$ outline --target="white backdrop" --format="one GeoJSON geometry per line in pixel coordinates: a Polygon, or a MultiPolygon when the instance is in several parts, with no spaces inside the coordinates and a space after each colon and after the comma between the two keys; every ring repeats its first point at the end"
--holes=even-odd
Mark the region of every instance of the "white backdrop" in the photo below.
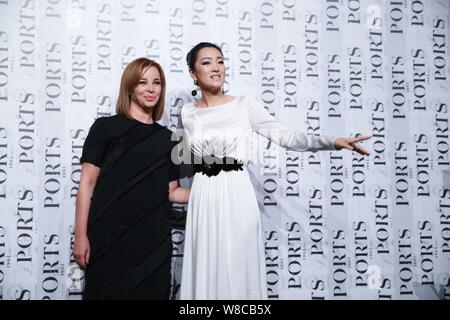
{"type": "MultiPolygon", "coordinates": [[[[145,56],[159,61],[165,70],[168,82],[166,113],[162,122],[175,130],[180,110],[190,99],[191,83],[184,58],[191,46],[201,41],[212,41],[221,46],[226,57],[227,79],[225,89],[229,94],[255,96],[285,125],[315,134],[339,135],[374,134],[366,145],[373,153],[368,159],[349,152],[290,153],[262,140],[259,162],[250,168],[258,197],[265,230],[267,280],[270,299],[430,299],[450,297],[450,206],[448,112],[450,103],[449,32],[450,4],[448,0],[250,0],[170,0],[0,0],[0,299],[80,299],[82,272],[73,265],[74,207],[81,167],[79,161],[87,131],[95,118],[113,114],[122,69],[134,58],[145,56]]],[[[183,233],[174,229],[174,289],[179,285],[183,233]]]]}

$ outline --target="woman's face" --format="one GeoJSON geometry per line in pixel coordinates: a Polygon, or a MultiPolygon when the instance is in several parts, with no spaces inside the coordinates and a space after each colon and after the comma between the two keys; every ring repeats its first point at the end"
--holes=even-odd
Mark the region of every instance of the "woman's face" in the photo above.
{"type": "Polygon", "coordinates": [[[225,80],[225,69],[224,60],[222,54],[216,48],[210,47],[206,47],[199,50],[196,61],[195,60],[194,70],[190,70],[191,77],[199,82],[199,87],[203,90],[215,92],[216,91],[221,90],[225,80]]]}
{"type": "Polygon", "coordinates": [[[149,109],[155,107],[159,100],[161,93],[162,88],[161,83],[160,73],[156,67],[153,66],[149,68],[142,74],[138,84],[135,88],[132,95],[132,103],[136,104],[140,107],[144,109],[149,109]]]}

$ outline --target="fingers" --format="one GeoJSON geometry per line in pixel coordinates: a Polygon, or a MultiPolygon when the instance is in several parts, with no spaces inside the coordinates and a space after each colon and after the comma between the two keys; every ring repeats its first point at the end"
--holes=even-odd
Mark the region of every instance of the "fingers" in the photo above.
{"type": "Polygon", "coordinates": [[[85,268],[85,264],[86,266],[85,262],[84,257],[83,255],[79,255],[78,258],[78,263],[80,267],[85,268]]]}
{"type": "Polygon", "coordinates": [[[75,253],[74,252],[74,257],[76,262],[80,267],[85,268],[86,266],[86,262],[85,255],[81,253],[77,253],[79,252],[75,253]]]}
{"type": "Polygon", "coordinates": [[[370,152],[366,149],[356,143],[358,142],[370,139],[373,136],[369,135],[364,135],[366,136],[361,136],[350,138],[347,141],[347,143],[352,147],[350,148],[345,148],[357,152],[363,155],[370,155],[370,152]]]}
{"type": "Polygon", "coordinates": [[[366,149],[359,145],[355,144],[352,146],[354,147],[354,151],[355,151],[363,155],[370,155],[370,152],[366,149]]]}
{"type": "Polygon", "coordinates": [[[88,248],[86,254],[86,256],[85,265],[89,264],[90,254],[90,248],[88,248]]]}
{"type": "Polygon", "coordinates": [[[82,255],[80,259],[81,265],[84,269],[86,266],[86,264],[85,255],[82,255]]]}
{"type": "Polygon", "coordinates": [[[78,255],[74,253],[74,258],[76,263],[80,266],[82,266],[81,263],[81,257],[78,255]]]}
{"type": "Polygon", "coordinates": [[[352,151],[354,150],[354,146],[352,144],[348,143],[347,142],[343,148],[347,149],[348,150],[352,151]]]}
{"type": "Polygon", "coordinates": [[[337,150],[343,148],[348,150],[357,152],[363,155],[370,155],[369,151],[358,144],[357,143],[357,142],[366,140],[371,138],[370,134],[365,136],[362,136],[350,138],[340,138],[336,139],[334,143],[337,150]]]}
{"type": "Polygon", "coordinates": [[[369,135],[364,135],[366,136],[361,136],[350,138],[351,142],[349,143],[354,143],[370,139],[373,136],[369,135]]]}

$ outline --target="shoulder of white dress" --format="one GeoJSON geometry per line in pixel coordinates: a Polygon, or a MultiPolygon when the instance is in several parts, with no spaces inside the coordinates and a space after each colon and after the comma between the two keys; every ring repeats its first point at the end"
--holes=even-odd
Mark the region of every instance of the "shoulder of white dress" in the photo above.
{"type": "Polygon", "coordinates": [[[250,110],[251,109],[250,106],[254,103],[255,99],[255,98],[245,95],[243,95],[238,97],[239,100],[237,102],[242,105],[246,108],[250,110]]]}
{"type": "Polygon", "coordinates": [[[236,103],[239,104],[246,103],[248,100],[248,96],[242,95],[238,96],[236,96],[236,103]]]}
{"type": "Polygon", "coordinates": [[[193,102],[188,102],[190,103],[185,104],[181,109],[180,113],[182,114],[187,112],[187,111],[193,107],[193,102]]]}
{"type": "Polygon", "coordinates": [[[248,104],[254,103],[258,101],[256,97],[247,95],[243,95],[245,96],[240,96],[241,100],[241,102],[244,102],[248,104]]]}

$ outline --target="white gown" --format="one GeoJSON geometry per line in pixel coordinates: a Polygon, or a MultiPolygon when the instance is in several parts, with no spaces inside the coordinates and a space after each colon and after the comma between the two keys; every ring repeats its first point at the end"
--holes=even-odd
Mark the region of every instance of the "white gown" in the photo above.
{"type": "MultiPolygon", "coordinates": [[[[180,299],[267,299],[267,294],[263,232],[257,200],[246,166],[242,171],[221,172],[217,175],[210,177],[201,173],[196,173],[193,180],[188,206],[180,295],[180,299]]],[[[259,132],[285,148],[301,151],[330,150],[334,149],[333,138],[308,135],[291,130],[282,125],[264,109],[263,105],[248,97],[236,97],[233,101],[215,107],[199,108],[192,103],[184,106],[181,112],[181,117],[188,146],[196,156],[216,155],[220,157],[227,156],[248,162],[250,154],[248,147],[248,138],[253,130],[259,132]]]]}

